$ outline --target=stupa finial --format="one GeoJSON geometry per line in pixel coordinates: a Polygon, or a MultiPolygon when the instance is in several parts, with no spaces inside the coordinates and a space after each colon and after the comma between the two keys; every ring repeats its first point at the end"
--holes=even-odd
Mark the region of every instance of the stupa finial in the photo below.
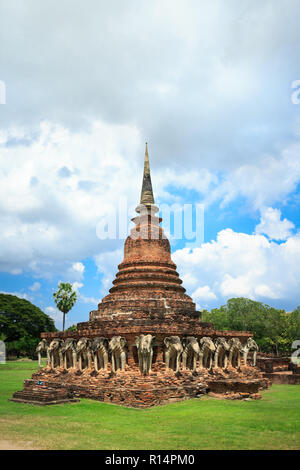
{"type": "Polygon", "coordinates": [[[142,188],[141,195],[140,204],[147,205],[154,204],[154,199],[151,180],[148,150],[147,142],[145,148],[144,170],[142,188]]]}

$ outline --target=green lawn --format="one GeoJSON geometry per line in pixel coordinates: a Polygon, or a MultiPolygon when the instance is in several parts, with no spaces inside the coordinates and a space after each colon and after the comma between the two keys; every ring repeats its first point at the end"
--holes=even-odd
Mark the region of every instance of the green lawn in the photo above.
{"type": "Polygon", "coordinates": [[[192,450],[197,449],[300,449],[300,386],[276,385],[264,393],[262,400],[246,402],[240,401],[220,400],[206,397],[144,410],[127,409],[119,406],[83,399],[79,403],[41,407],[32,405],[20,404],[7,401],[15,390],[21,390],[23,380],[30,377],[37,368],[37,362],[10,362],[5,365],[0,365],[0,418],[1,432],[0,439],[15,443],[26,443],[36,448],[47,449],[154,449],[192,450]]]}

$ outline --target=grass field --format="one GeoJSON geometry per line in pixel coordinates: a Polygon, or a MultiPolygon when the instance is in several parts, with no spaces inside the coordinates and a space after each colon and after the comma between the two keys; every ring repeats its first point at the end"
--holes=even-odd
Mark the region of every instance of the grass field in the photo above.
{"type": "Polygon", "coordinates": [[[126,409],[119,406],[83,399],[79,403],[41,407],[32,405],[20,404],[7,401],[14,391],[22,389],[22,381],[30,376],[37,368],[37,362],[11,362],[0,366],[0,422],[1,430],[0,439],[13,446],[30,447],[40,449],[110,449],[114,450],[135,449],[172,450],[219,449],[300,449],[300,386],[275,385],[269,390],[263,393],[263,399],[249,402],[241,401],[219,400],[206,397],[153,408],[145,410],[126,409]]]}

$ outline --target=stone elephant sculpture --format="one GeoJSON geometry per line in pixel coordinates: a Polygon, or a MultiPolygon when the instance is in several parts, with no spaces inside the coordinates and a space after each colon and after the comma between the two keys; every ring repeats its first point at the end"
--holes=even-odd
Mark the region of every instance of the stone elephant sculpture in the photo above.
{"type": "Polygon", "coordinates": [[[199,344],[196,338],[191,336],[183,338],[182,343],[183,346],[182,359],[183,370],[186,370],[186,368],[190,369],[193,371],[197,370],[196,369],[197,363],[200,353],[200,349],[199,344]]]}
{"type": "Polygon", "coordinates": [[[200,362],[200,368],[205,368],[210,369],[212,368],[213,360],[213,355],[216,349],[214,343],[210,337],[204,337],[199,340],[200,350],[200,356],[199,354],[200,362]]]}
{"type": "Polygon", "coordinates": [[[226,369],[228,364],[228,356],[230,348],[230,347],[227,341],[224,337],[218,337],[215,341],[215,348],[216,348],[214,356],[214,367],[216,368],[220,367],[226,369]]]}
{"type": "Polygon", "coordinates": [[[62,356],[63,360],[63,366],[65,370],[71,368],[76,368],[77,358],[76,348],[77,344],[75,339],[71,338],[67,338],[64,342],[61,347],[62,356]]]}
{"type": "Polygon", "coordinates": [[[96,337],[92,342],[92,351],[95,371],[98,372],[100,368],[106,370],[107,368],[108,360],[108,356],[109,342],[107,338],[103,337],[96,337]]]}
{"type": "Polygon", "coordinates": [[[63,343],[63,339],[54,338],[51,342],[49,346],[48,353],[49,351],[49,361],[51,369],[53,369],[57,367],[62,367],[63,363],[63,360],[61,348],[63,343]]]}
{"type": "Polygon", "coordinates": [[[78,365],[78,369],[83,372],[83,369],[91,369],[92,349],[91,347],[92,345],[91,339],[87,338],[84,337],[78,340],[76,347],[76,352],[78,365]]]}
{"type": "Polygon", "coordinates": [[[243,353],[244,365],[247,365],[247,357],[249,352],[252,351],[253,351],[253,366],[257,365],[256,364],[257,353],[259,350],[259,348],[257,344],[253,338],[251,337],[250,336],[247,340],[246,344],[243,348],[243,353]]]}
{"type": "Polygon", "coordinates": [[[177,336],[169,336],[171,337],[166,337],[164,340],[164,344],[166,348],[165,351],[165,356],[166,370],[172,369],[176,372],[180,371],[179,370],[181,356],[183,352],[183,346],[182,346],[180,338],[177,336]]]}
{"type": "Polygon", "coordinates": [[[127,343],[126,339],[124,337],[118,336],[114,336],[109,342],[109,346],[111,353],[111,362],[112,372],[115,372],[114,373],[119,369],[123,371],[125,370],[126,359],[127,343]]]}
{"type": "Polygon", "coordinates": [[[47,359],[47,365],[50,365],[49,348],[49,344],[46,339],[42,339],[39,343],[36,349],[36,351],[38,355],[38,361],[39,367],[42,367],[41,362],[41,357],[43,353],[46,353],[47,359]]]}
{"type": "Polygon", "coordinates": [[[241,362],[241,353],[243,353],[243,347],[239,339],[237,338],[231,338],[228,342],[230,349],[229,348],[229,353],[228,364],[232,367],[236,368],[240,368],[241,362]]]}
{"type": "Polygon", "coordinates": [[[150,373],[151,371],[153,355],[153,344],[156,337],[149,334],[146,335],[142,334],[140,336],[136,337],[135,342],[136,348],[137,346],[140,373],[145,375],[150,373]]]}

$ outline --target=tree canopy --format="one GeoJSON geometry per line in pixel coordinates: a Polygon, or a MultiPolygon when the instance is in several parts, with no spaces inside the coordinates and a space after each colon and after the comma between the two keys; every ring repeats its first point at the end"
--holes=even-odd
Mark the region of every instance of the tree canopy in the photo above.
{"type": "Polygon", "coordinates": [[[292,342],[300,338],[300,307],[289,313],[281,309],[277,309],[265,304],[245,298],[233,298],[228,300],[226,305],[213,309],[209,312],[205,310],[202,315],[203,321],[208,321],[213,323],[215,328],[219,330],[252,331],[254,334],[254,338],[262,351],[279,354],[290,353],[292,342]]]}
{"type": "Polygon", "coordinates": [[[8,354],[25,355],[34,356],[35,348],[39,341],[41,332],[48,331],[56,331],[55,325],[53,320],[39,308],[27,300],[8,294],[0,294],[0,328],[1,338],[5,341],[8,354]]]}

